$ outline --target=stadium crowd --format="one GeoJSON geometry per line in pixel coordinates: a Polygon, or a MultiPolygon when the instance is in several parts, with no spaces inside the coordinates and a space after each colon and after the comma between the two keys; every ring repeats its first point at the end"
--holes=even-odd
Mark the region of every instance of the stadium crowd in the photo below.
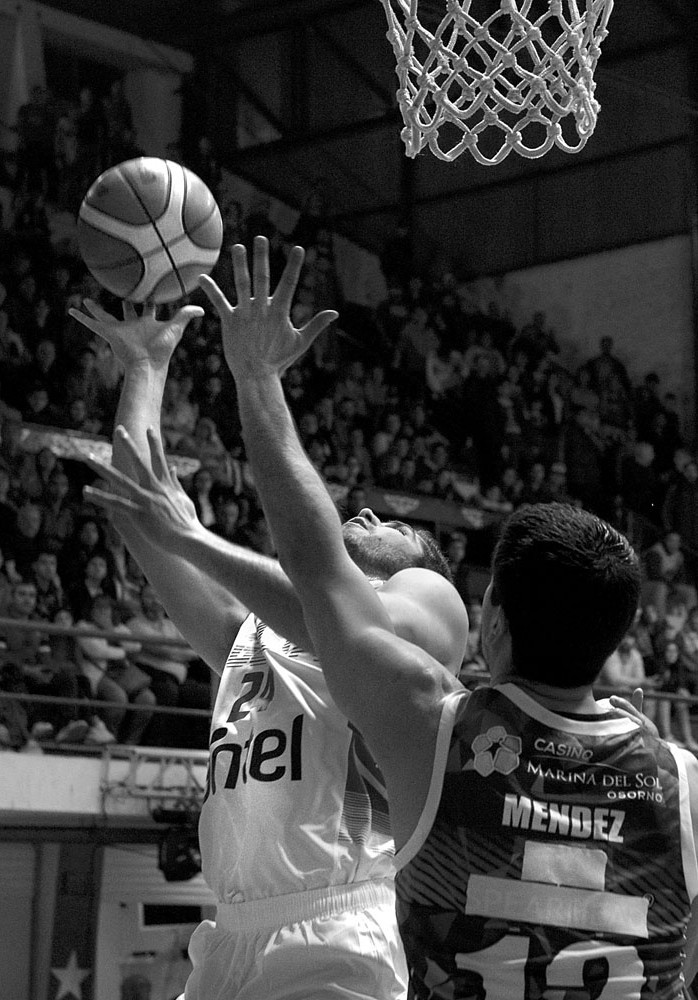
{"type": "MultiPolygon", "coordinates": [[[[338,308],[341,320],[285,376],[286,389],[304,446],[348,517],[362,508],[368,488],[436,499],[490,515],[488,530],[436,528],[471,616],[471,639],[462,677],[470,684],[487,675],[478,644],[479,596],[469,567],[488,563],[498,519],[522,503],[566,500],[597,512],[625,532],[643,557],[646,582],[635,626],[606,666],[603,683],[618,690],[642,684],[655,693],[698,695],[698,462],[681,425],[676,395],[651,371],[634,384],[609,335],[602,338],[597,354],[571,370],[542,311],[518,329],[496,301],[484,312],[473,307],[467,284],[450,272],[427,276],[413,272],[405,227],[399,227],[381,259],[388,295],[374,310],[343,303],[333,255],[333,227],[320,190],[312,193],[291,233],[281,233],[262,209],[248,212],[227,196],[212,142],[203,136],[188,163],[216,193],[224,218],[224,249],[212,276],[233,300],[229,247],[263,233],[271,240],[273,280],[282,270],[288,248],[297,243],[307,249],[307,263],[292,317],[299,325],[318,309],[338,308]]],[[[89,276],[71,239],[57,239],[51,224],[57,213],[75,213],[86,188],[103,168],[137,154],[130,109],[118,81],[101,100],[84,87],[78,104],[63,108],[39,87],[17,115],[18,152],[0,163],[0,639],[0,692],[62,697],[60,704],[0,697],[0,746],[33,750],[55,745],[127,743],[205,748],[211,692],[208,669],[185,644],[111,524],[81,494],[93,475],[64,441],[110,436],[122,376],[108,347],[68,315],[88,295],[112,310],[119,304],[89,276]],[[164,706],[199,709],[199,716],[166,715],[153,709],[164,706]]],[[[190,324],[173,358],[161,417],[167,449],[197,467],[183,482],[205,527],[226,538],[272,556],[275,552],[245,459],[232,380],[225,367],[216,317],[209,312],[190,324]]],[[[662,732],[697,750],[688,703],[659,697],[646,703],[662,732]]]]}

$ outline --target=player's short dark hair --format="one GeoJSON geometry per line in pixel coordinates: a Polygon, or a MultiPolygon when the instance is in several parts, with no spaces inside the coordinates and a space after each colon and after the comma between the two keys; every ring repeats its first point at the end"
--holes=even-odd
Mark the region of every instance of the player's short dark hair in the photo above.
{"type": "Polygon", "coordinates": [[[425,529],[416,529],[416,534],[422,543],[423,561],[413,564],[417,567],[431,569],[446,578],[449,582],[453,583],[453,578],[451,570],[448,563],[435,538],[431,532],[425,529]]]}
{"type": "Polygon", "coordinates": [[[493,554],[491,602],[503,608],[511,635],[513,668],[519,676],[558,687],[570,688],[592,683],[632,622],[640,600],[640,574],[638,558],[627,539],[613,527],[587,511],[562,503],[522,505],[507,519],[493,554]]]}

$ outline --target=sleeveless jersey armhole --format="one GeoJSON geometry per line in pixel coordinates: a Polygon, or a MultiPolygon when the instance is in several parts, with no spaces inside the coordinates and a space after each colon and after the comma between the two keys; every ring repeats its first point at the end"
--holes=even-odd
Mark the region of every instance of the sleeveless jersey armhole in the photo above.
{"type": "Polygon", "coordinates": [[[457,710],[464,696],[468,696],[470,692],[454,691],[444,699],[440,718],[431,777],[426,800],[415,829],[403,846],[395,855],[395,866],[398,871],[414,858],[425,842],[433,825],[438,810],[457,710]]]}
{"type": "Polygon", "coordinates": [[[691,789],[687,766],[694,772],[694,795],[698,798],[698,762],[689,751],[683,750],[668,742],[669,748],[676,762],[679,777],[680,801],[681,849],[685,883],[689,899],[693,902],[698,894],[698,860],[696,856],[696,845],[695,841],[693,819],[691,811],[691,789]]]}

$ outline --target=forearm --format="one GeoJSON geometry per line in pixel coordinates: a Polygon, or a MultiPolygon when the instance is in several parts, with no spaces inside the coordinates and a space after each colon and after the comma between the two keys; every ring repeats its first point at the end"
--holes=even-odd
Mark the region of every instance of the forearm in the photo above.
{"type": "Polygon", "coordinates": [[[234,595],[187,558],[180,544],[181,536],[173,535],[171,546],[155,545],[137,529],[137,519],[132,520],[117,516],[115,523],[132,555],[155,590],[167,613],[193,650],[217,673],[221,672],[238,629],[249,610],[234,595]]]}
{"type": "Polygon", "coordinates": [[[305,454],[284,399],[282,386],[278,375],[268,375],[261,378],[238,380],[238,403],[246,450],[253,469],[255,482],[271,526],[281,563],[294,585],[301,582],[309,586],[346,556],[341,534],[339,516],[323,482],[305,454]]]}
{"type": "MultiPolygon", "coordinates": [[[[167,377],[167,365],[140,362],[126,367],[114,424],[116,426],[122,425],[128,432],[144,462],[149,463],[149,447],[146,435],[147,427],[153,427],[158,435],[160,434],[160,418],[164,389],[167,377]]],[[[112,465],[129,475],[133,474],[132,464],[119,437],[115,435],[113,443],[112,465]]]]}
{"type": "Polygon", "coordinates": [[[187,628],[187,617],[195,624],[201,621],[201,615],[194,607],[193,595],[202,595],[199,604],[208,608],[215,607],[220,617],[219,630],[226,618],[233,615],[236,629],[248,609],[280,635],[307,650],[310,645],[301,607],[288,578],[277,561],[212,534],[198,520],[185,529],[171,529],[155,549],[138,531],[138,521],[135,519],[124,526],[124,536],[142,568],[157,590],[170,618],[192,646],[199,651],[200,644],[192,641],[191,628],[187,628]]]}

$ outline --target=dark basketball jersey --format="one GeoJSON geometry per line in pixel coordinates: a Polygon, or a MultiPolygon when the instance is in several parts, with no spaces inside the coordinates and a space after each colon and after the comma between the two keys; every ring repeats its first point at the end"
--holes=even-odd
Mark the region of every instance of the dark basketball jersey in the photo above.
{"type": "Polygon", "coordinates": [[[674,1000],[682,995],[682,958],[691,901],[698,892],[698,868],[690,814],[685,752],[650,736],[603,701],[604,715],[565,718],[541,706],[512,683],[451,696],[444,705],[430,792],[416,831],[397,856],[398,921],[410,968],[412,997],[454,1000],[674,1000]]]}

